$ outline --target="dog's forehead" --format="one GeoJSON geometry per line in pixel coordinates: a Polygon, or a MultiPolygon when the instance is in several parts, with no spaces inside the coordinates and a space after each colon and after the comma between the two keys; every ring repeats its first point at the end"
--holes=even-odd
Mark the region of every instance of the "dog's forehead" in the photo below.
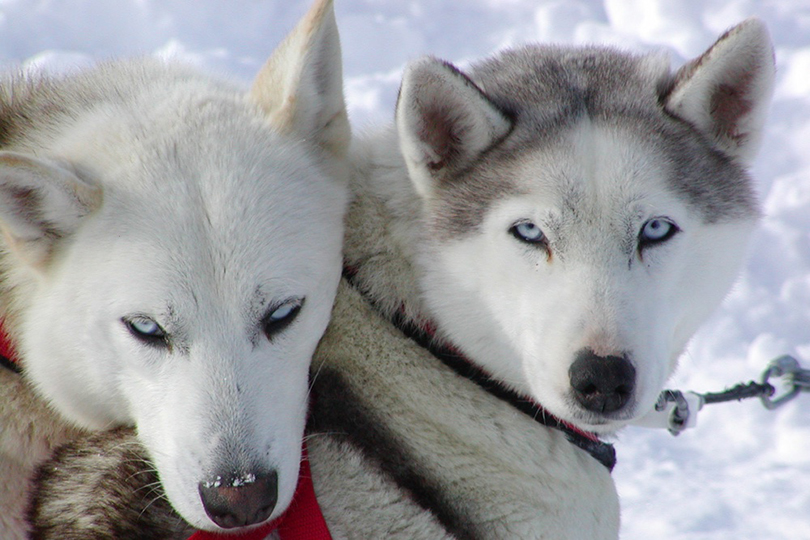
{"type": "Polygon", "coordinates": [[[624,252],[632,253],[639,226],[650,217],[664,215],[677,220],[683,218],[688,206],[670,187],[671,164],[665,159],[656,159],[654,151],[632,131],[623,126],[598,124],[584,118],[571,129],[560,133],[555,142],[523,154],[513,161],[509,176],[513,178],[518,196],[505,198],[502,208],[508,208],[509,219],[529,219],[537,223],[552,242],[558,253],[564,253],[569,245],[585,251],[612,251],[607,245],[620,244],[624,252]]]}
{"type": "MultiPolygon", "coordinates": [[[[709,223],[751,217],[757,214],[757,203],[751,180],[743,169],[718,151],[691,126],[666,112],[660,100],[672,80],[668,59],[661,55],[639,56],[603,47],[572,48],[534,45],[508,51],[473,67],[473,78],[496,104],[515,118],[515,131],[493,154],[507,160],[553,147],[571,133],[582,132],[583,124],[600,127],[607,138],[613,133],[623,135],[624,149],[643,148],[639,160],[655,160],[659,163],[666,189],[679,194],[709,223]]],[[[622,151],[622,146],[614,145],[615,151],[622,151]]]]}
{"type": "Polygon", "coordinates": [[[142,262],[122,270],[162,302],[168,290],[176,297],[192,298],[203,289],[226,289],[243,299],[264,296],[277,297],[298,294],[328,271],[339,271],[323,261],[339,250],[345,194],[341,183],[331,178],[320,153],[305,142],[273,131],[251,106],[237,101],[200,99],[166,105],[167,118],[120,119],[95,135],[101,140],[111,135],[132,137],[132,143],[124,149],[112,144],[100,158],[99,151],[85,157],[75,152],[69,156],[81,174],[102,177],[105,186],[104,203],[84,234],[101,236],[126,261],[128,252],[137,251],[142,262]]]}
{"type": "Polygon", "coordinates": [[[670,119],[618,114],[602,118],[582,117],[568,126],[547,131],[553,136],[533,139],[521,150],[508,152],[502,161],[519,192],[543,194],[556,203],[571,206],[568,201],[577,201],[580,206],[595,205],[602,208],[609,208],[639,200],[676,199],[700,220],[708,224],[754,218],[758,211],[752,180],[743,169],[707,144],[702,137],[684,124],[670,119]]]}
{"type": "Polygon", "coordinates": [[[549,126],[564,126],[576,121],[580,116],[604,117],[619,111],[653,114],[659,111],[659,93],[670,81],[669,61],[662,55],[639,56],[604,47],[572,47],[537,45],[528,46],[507,50],[472,67],[470,75],[496,105],[517,117],[518,122],[525,125],[533,123],[542,131],[549,126]]]}
{"type": "Polygon", "coordinates": [[[513,132],[445,187],[438,204],[434,204],[434,228],[448,235],[457,236],[477,230],[491,207],[503,199],[530,193],[547,193],[553,201],[567,204],[590,193],[630,201],[642,195],[664,190],[681,200],[707,223],[750,218],[757,215],[757,203],[751,180],[743,169],[716,150],[694,128],[664,112],[659,95],[670,81],[669,62],[661,56],[636,56],[604,48],[576,48],[529,46],[505,52],[472,68],[471,77],[497,106],[508,113],[515,121],[513,132]]]}
{"type": "Polygon", "coordinates": [[[669,179],[672,175],[672,161],[657,149],[651,140],[631,127],[617,123],[594,122],[589,117],[584,117],[567,129],[558,130],[553,138],[512,154],[505,165],[519,193],[544,200],[550,205],[572,209],[597,205],[608,206],[636,200],[645,195],[671,191],[669,179]]]}

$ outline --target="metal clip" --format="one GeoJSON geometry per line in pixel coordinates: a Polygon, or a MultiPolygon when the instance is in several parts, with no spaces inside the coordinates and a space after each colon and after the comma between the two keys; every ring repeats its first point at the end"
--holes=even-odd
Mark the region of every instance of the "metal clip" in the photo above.
{"type": "Polygon", "coordinates": [[[665,390],[660,394],[654,409],[644,416],[633,421],[633,425],[650,428],[666,428],[673,435],[678,435],[685,430],[695,426],[697,421],[697,414],[705,404],[702,396],[693,392],[683,392],[676,390],[665,390]]]}
{"type": "Polygon", "coordinates": [[[768,409],[772,410],[792,400],[802,391],[810,391],[810,370],[802,369],[798,361],[790,355],[783,355],[773,360],[763,374],[761,380],[763,384],[769,384],[770,377],[783,377],[788,389],[776,398],[766,395],[760,396],[763,406],[768,409]]]}

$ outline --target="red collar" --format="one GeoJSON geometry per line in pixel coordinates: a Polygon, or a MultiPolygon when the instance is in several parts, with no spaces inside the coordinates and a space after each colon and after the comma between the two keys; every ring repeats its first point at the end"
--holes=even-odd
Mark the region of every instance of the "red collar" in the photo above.
{"type": "Polygon", "coordinates": [[[278,518],[261,526],[239,533],[215,533],[204,531],[197,531],[188,540],[263,540],[272,532],[277,531],[280,540],[331,540],[331,536],[315,496],[306,445],[304,444],[298,484],[292,502],[284,514],[278,518]]]}

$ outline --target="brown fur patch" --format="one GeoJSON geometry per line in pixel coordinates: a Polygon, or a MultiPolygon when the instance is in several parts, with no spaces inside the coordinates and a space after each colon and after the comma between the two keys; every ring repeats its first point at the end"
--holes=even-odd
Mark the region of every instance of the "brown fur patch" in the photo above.
{"type": "Polygon", "coordinates": [[[154,540],[185,540],[195,531],[175,513],[164,494],[156,472],[146,456],[146,451],[137,440],[133,429],[120,428],[115,430],[100,432],[61,447],[39,470],[36,480],[37,489],[33,496],[29,510],[33,540],[140,540],[147,538],[154,540]]]}

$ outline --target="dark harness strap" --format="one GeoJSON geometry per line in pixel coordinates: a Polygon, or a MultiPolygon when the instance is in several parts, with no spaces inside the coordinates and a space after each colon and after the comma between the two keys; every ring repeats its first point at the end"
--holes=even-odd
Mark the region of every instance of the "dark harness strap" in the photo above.
{"type": "Polygon", "coordinates": [[[514,407],[542,425],[562,431],[569,442],[587,452],[611,472],[616,464],[616,453],[613,445],[601,441],[594,435],[583,431],[551,414],[532,400],[508,388],[468,360],[457,351],[450,347],[436,345],[431,333],[417,327],[398,314],[393,322],[404,334],[429,351],[437,358],[459,375],[475,383],[484,390],[514,407]]]}
{"type": "MultiPolygon", "coordinates": [[[[408,321],[400,311],[393,318],[392,323],[405,335],[430,352],[447,366],[459,375],[475,383],[484,390],[514,407],[542,425],[563,432],[570,443],[587,452],[611,473],[616,463],[616,451],[612,444],[601,441],[593,434],[588,433],[554,416],[532,400],[508,388],[467,359],[458,351],[451,347],[438,345],[431,330],[408,321]]],[[[373,302],[356,282],[357,269],[345,266],[342,275],[373,304],[373,302]]]]}
{"type": "Polygon", "coordinates": [[[10,359],[5,356],[0,355],[0,367],[7,369],[17,374],[21,374],[21,370],[18,364],[17,364],[10,359]]]}

